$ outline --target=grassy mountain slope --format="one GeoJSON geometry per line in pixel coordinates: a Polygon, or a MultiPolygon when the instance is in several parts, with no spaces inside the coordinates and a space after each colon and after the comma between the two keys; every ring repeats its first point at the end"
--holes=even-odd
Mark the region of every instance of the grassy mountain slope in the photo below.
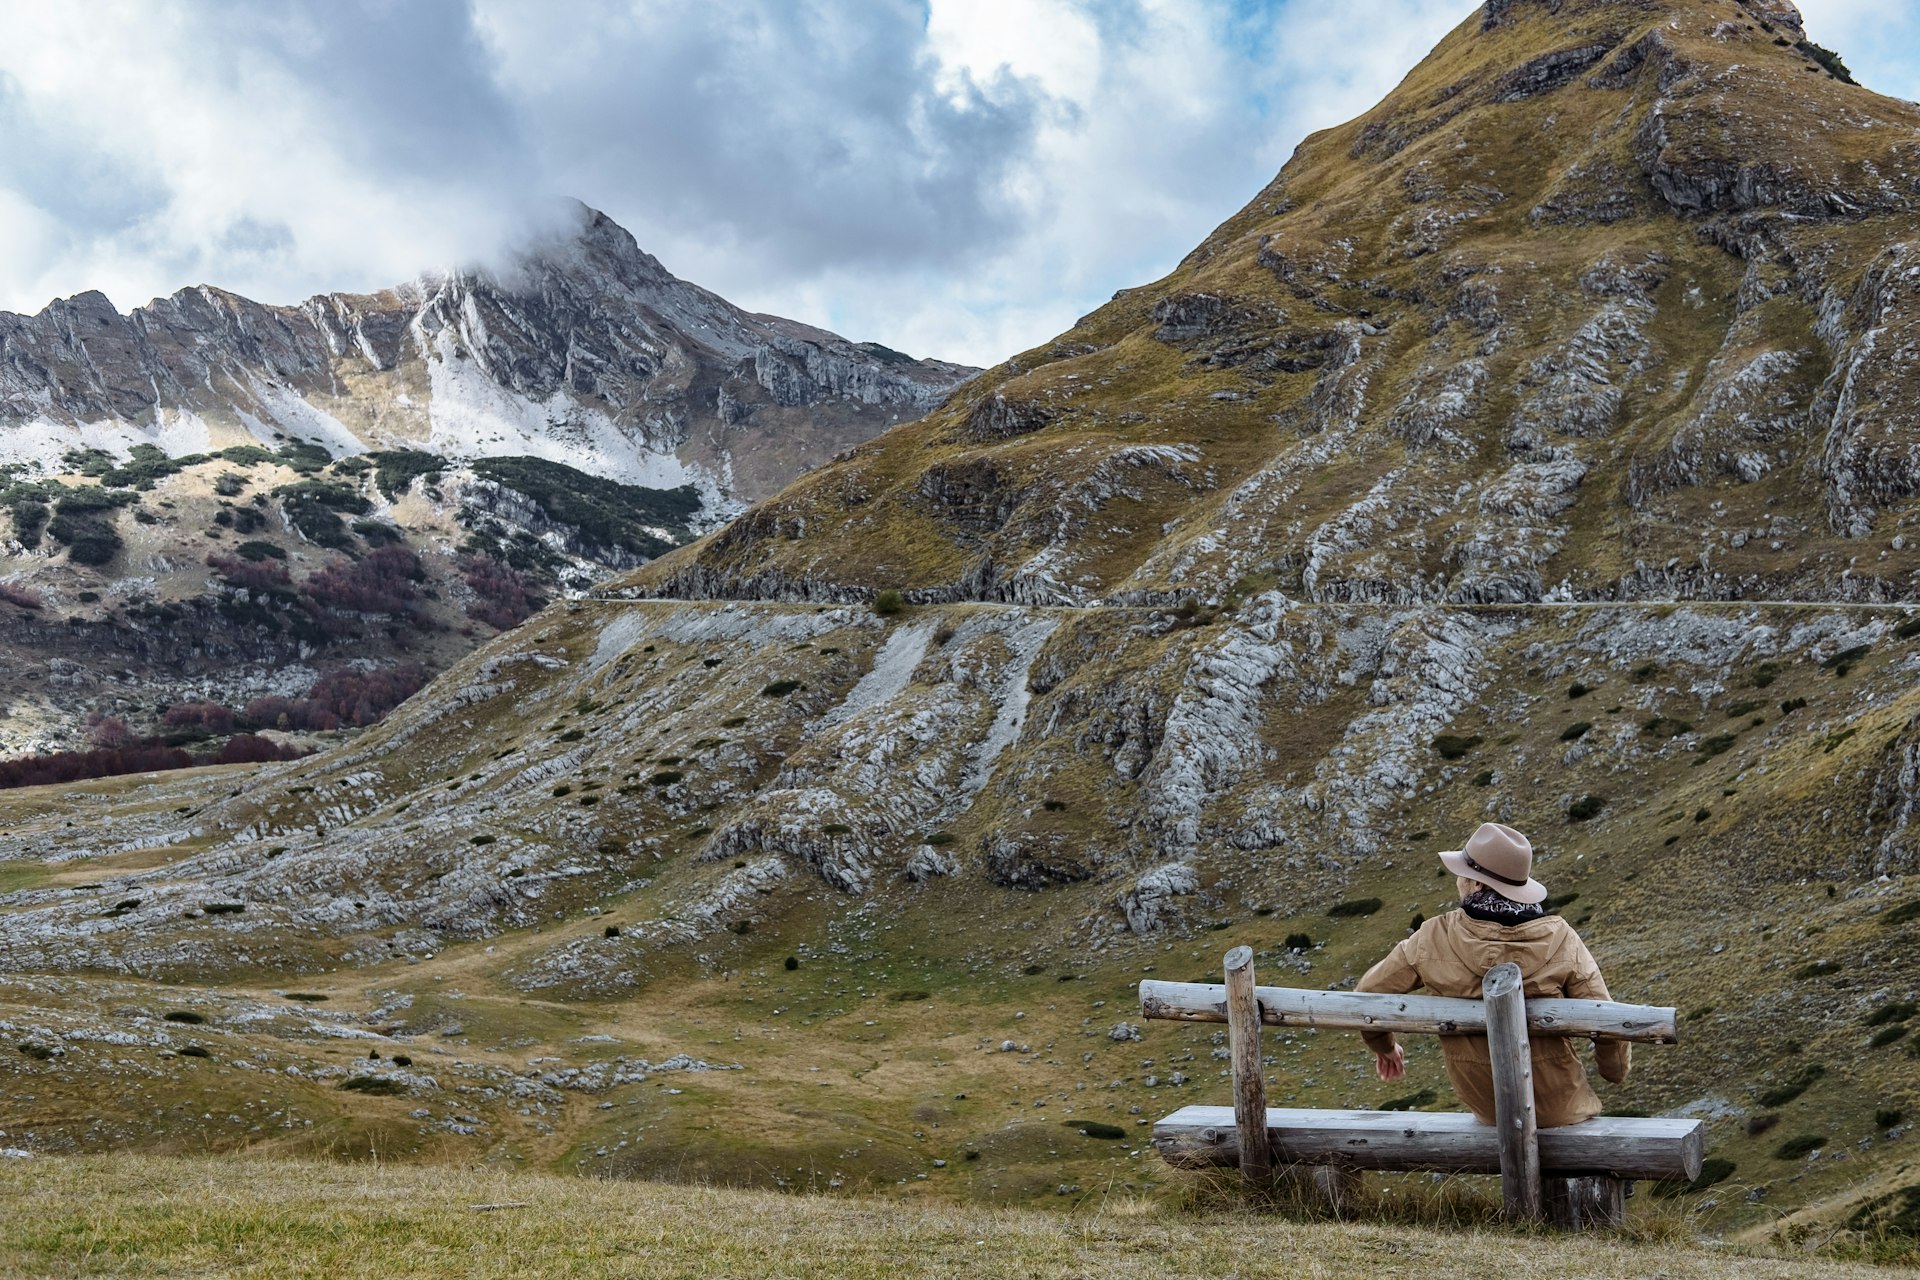
{"type": "MultiPolygon", "coordinates": [[[[50,1049],[0,1057],[17,1081],[0,1127],[50,1151],[191,1144],[521,1159],[583,1170],[779,1185],[817,1168],[846,1185],[888,1185],[948,1162],[951,1189],[991,1199],[1045,1198],[1063,1181],[1169,1179],[1139,1156],[1141,1121],[1224,1090],[1215,1029],[1137,1025],[1132,988],[1142,974],[1203,978],[1234,942],[1254,944],[1267,981],[1341,986],[1448,895],[1431,853],[1490,815],[1534,832],[1558,907],[1583,928],[1621,996],[1681,1007],[1686,1044],[1647,1052],[1610,1107],[1704,1115],[1729,1181],[1702,1194],[1714,1222],[1737,1223],[1911,1174],[1904,1120],[1918,1109],[1910,1036],[1874,1044],[1914,1017],[1913,767],[1920,631],[1884,607],[1716,606],[1428,610],[1290,606],[1270,595],[1225,614],[946,605],[885,622],[852,607],[572,603],[498,640],[353,744],[311,762],[0,796],[8,1037],[50,1049]],[[1011,732],[993,733],[1009,685],[1030,691],[1011,732]],[[653,1070],[681,1054],[741,1072],[653,1070]],[[1774,1154],[1801,1135],[1826,1139],[1810,1157],[1774,1154]],[[1079,1135],[1085,1117],[1120,1130],[1115,1142],[1079,1135]],[[216,1105],[241,1122],[208,1128],[216,1105]]],[[[1433,1045],[1416,1045],[1414,1083],[1380,1086],[1351,1036],[1277,1036],[1276,1096],[1305,1103],[1447,1105],[1433,1045]]]]}
{"type": "Polygon", "coordinates": [[[855,449],[700,545],[633,578],[642,594],[849,597],[891,586],[921,597],[1072,603],[1225,595],[1249,577],[1316,601],[1465,602],[1634,598],[1908,599],[1914,591],[1916,457],[1901,302],[1916,228],[1920,109],[1835,79],[1805,47],[1790,6],[1761,11],[1725,0],[1548,4],[1522,2],[1466,20],[1375,110],[1308,139],[1273,183],[1161,281],[1122,293],[1056,340],[993,369],[925,421],[855,449]]]}

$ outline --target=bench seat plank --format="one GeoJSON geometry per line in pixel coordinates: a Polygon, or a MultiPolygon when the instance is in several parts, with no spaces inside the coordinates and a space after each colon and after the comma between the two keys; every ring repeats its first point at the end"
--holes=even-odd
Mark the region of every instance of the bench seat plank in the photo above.
{"type": "MultiPolygon", "coordinates": [[[[1468,1113],[1400,1112],[1267,1108],[1267,1125],[1277,1164],[1336,1165],[1362,1169],[1499,1173],[1500,1153],[1497,1132],[1468,1113]]],[[[1555,1177],[1602,1175],[1626,1179],[1691,1180],[1699,1175],[1705,1145],[1701,1121],[1692,1119],[1598,1117],[1582,1124],[1537,1130],[1542,1172],[1555,1177]]],[[[1152,1126],[1152,1143],[1169,1162],[1184,1167],[1238,1164],[1238,1144],[1231,1106],[1186,1106],[1152,1126]]]]}

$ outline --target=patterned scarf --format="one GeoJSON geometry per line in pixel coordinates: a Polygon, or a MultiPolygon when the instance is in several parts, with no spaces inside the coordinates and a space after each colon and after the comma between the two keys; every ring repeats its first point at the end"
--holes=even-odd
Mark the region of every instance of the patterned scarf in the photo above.
{"type": "Polygon", "coordinates": [[[1461,907],[1470,917],[1503,926],[1516,926],[1544,916],[1548,913],[1540,904],[1523,904],[1507,898],[1490,888],[1481,888],[1462,900],[1461,907]]]}

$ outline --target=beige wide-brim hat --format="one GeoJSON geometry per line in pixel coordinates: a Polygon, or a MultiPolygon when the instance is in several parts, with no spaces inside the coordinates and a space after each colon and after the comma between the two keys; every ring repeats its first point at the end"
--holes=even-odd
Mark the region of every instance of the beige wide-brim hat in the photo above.
{"type": "Polygon", "coordinates": [[[1497,823],[1483,823],[1472,835],[1462,850],[1444,851],[1438,855],[1445,866],[1457,875],[1483,883],[1508,899],[1525,904],[1539,904],[1547,895],[1546,887],[1530,877],[1532,850],[1529,840],[1516,829],[1497,823]]]}

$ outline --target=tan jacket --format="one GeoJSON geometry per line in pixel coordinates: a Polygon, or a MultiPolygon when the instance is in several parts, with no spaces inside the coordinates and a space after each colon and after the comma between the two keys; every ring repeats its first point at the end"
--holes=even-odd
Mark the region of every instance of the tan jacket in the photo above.
{"type": "MultiPolygon", "coordinates": [[[[1357,991],[1403,994],[1420,987],[1441,996],[1480,998],[1483,974],[1509,960],[1521,967],[1526,998],[1557,997],[1604,1000],[1611,999],[1596,962],[1573,927],[1553,914],[1512,927],[1486,922],[1456,910],[1425,922],[1361,978],[1357,991]]],[[[1530,1037],[1537,1122],[1542,1127],[1568,1125],[1597,1116],[1602,1109],[1568,1036],[1530,1037]]],[[[1494,1124],[1494,1104],[1486,1036],[1440,1035],[1447,1072],[1461,1101],[1484,1123],[1494,1124]]],[[[1594,1041],[1600,1074],[1611,1083],[1624,1082],[1630,1066],[1630,1045],[1623,1041],[1594,1041]]],[[[1369,1049],[1378,1054],[1392,1052],[1396,1041],[1390,1032],[1362,1033],[1369,1049]]]]}

